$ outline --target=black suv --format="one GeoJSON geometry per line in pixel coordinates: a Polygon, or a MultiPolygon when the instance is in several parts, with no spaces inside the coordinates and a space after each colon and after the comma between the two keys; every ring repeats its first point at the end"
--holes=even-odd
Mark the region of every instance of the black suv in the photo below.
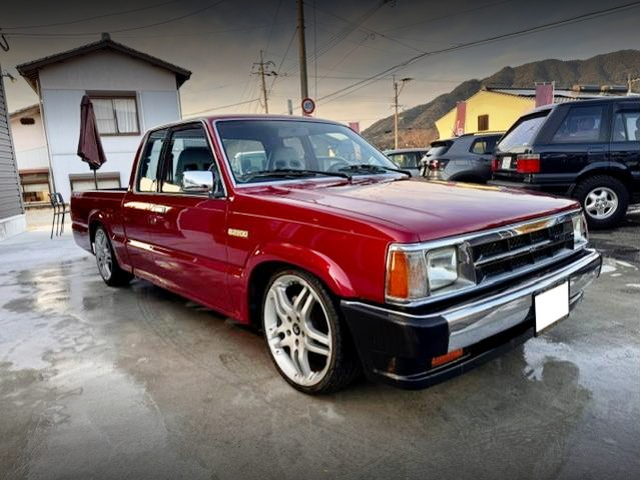
{"type": "Polygon", "coordinates": [[[486,183],[491,177],[491,161],[495,146],[504,132],[465,134],[455,138],[438,140],[431,143],[431,148],[422,160],[422,175],[430,180],[456,181],[478,183],[486,183]]]}
{"type": "Polygon", "coordinates": [[[608,228],[614,226],[624,217],[630,200],[640,194],[640,96],[626,96],[569,102],[537,108],[518,119],[497,145],[492,165],[494,177],[490,184],[531,189],[573,197],[579,201],[584,210],[590,228],[608,228]]]}

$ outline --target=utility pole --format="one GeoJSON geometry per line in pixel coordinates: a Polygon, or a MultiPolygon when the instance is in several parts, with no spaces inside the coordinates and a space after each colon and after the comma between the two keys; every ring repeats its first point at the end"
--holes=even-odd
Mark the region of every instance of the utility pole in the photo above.
{"type": "Polygon", "coordinates": [[[299,51],[300,74],[301,84],[301,101],[308,98],[308,85],[307,72],[306,49],[305,37],[304,16],[304,8],[302,0],[297,0],[298,21],[299,51]]]}
{"type": "Polygon", "coordinates": [[[275,64],[271,61],[264,62],[263,55],[264,52],[261,49],[260,54],[260,63],[254,63],[254,67],[257,66],[258,70],[257,74],[260,75],[265,113],[269,114],[268,105],[268,96],[266,86],[265,76],[274,76],[278,74],[273,70],[268,70],[264,67],[275,67],[275,64]]]}
{"type": "Polygon", "coordinates": [[[412,78],[405,78],[401,79],[400,83],[396,82],[395,75],[393,75],[394,99],[394,148],[397,149],[398,147],[398,111],[399,107],[398,98],[401,91],[404,86],[404,84],[412,80],[412,78]]]}

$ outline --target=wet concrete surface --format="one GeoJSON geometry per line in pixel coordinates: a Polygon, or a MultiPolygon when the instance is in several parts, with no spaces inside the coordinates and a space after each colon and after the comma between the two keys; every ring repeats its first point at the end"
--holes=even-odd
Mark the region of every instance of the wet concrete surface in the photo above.
{"type": "Polygon", "coordinates": [[[571,316],[546,334],[469,373],[426,390],[410,392],[361,381],[342,393],[324,397],[308,397],[290,388],[276,373],[260,336],[208,310],[143,281],[134,281],[128,289],[107,288],[99,277],[93,258],[76,247],[68,234],[50,241],[45,231],[30,232],[0,243],[0,478],[5,479],[299,479],[332,478],[615,479],[640,478],[640,212],[636,212],[617,231],[592,233],[592,243],[606,255],[603,273],[571,316]]]}

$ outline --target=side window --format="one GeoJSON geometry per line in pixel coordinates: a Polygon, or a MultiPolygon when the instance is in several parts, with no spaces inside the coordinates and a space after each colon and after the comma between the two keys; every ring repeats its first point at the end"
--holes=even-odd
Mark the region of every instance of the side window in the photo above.
{"type": "Polygon", "coordinates": [[[207,142],[206,133],[200,125],[178,130],[173,132],[167,151],[168,152],[163,170],[161,191],[167,193],[182,193],[182,179],[185,171],[207,171],[214,168],[216,172],[216,178],[220,179],[220,176],[216,168],[213,156],[207,142]]]}
{"type": "Polygon", "coordinates": [[[166,136],[166,130],[162,130],[151,133],[144,148],[140,161],[139,174],[137,186],[137,190],[141,192],[155,192],[158,179],[158,169],[160,161],[160,156],[166,136]]]}
{"type": "Polygon", "coordinates": [[[474,141],[471,147],[470,151],[476,154],[482,155],[485,154],[491,154],[493,151],[497,142],[497,137],[489,137],[485,138],[480,138],[474,141]]]}
{"type": "Polygon", "coordinates": [[[640,111],[626,110],[616,112],[613,119],[612,140],[614,142],[621,142],[640,141],[640,111]]]}
{"type": "Polygon", "coordinates": [[[603,107],[599,106],[592,106],[588,107],[573,107],[569,112],[554,135],[552,143],[575,143],[599,141],[602,127],[602,119],[603,107]]]}
{"type": "Polygon", "coordinates": [[[470,152],[480,155],[481,155],[485,153],[487,149],[487,144],[485,140],[486,139],[478,139],[473,142],[470,152]]]}

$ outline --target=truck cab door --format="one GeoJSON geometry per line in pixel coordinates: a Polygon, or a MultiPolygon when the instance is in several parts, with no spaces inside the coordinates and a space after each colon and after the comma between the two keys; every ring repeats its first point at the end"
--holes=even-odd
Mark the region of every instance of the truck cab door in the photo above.
{"type": "Polygon", "coordinates": [[[228,311],[227,273],[228,267],[226,247],[226,222],[228,203],[220,175],[219,164],[213,153],[206,130],[199,121],[170,129],[164,153],[157,193],[153,197],[153,203],[149,211],[149,229],[152,233],[152,243],[155,254],[154,274],[167,283],[167,287],[185,296],[222,311],[228,311]],[[186,171],[211,171],[218,180],[216,191],[194,193],[183,186],[183,176],[186,171]]]}

